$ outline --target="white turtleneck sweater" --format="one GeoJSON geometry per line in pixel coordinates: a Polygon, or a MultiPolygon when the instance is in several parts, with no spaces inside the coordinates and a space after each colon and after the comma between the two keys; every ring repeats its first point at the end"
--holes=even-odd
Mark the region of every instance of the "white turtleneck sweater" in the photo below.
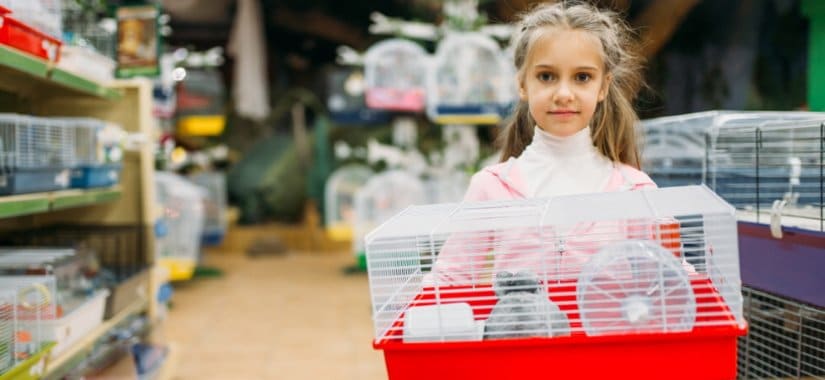
{"type": "Polygon", "coordinates": [[[535,126],[533,140],[515,161],[527,181],[528,191],[527,197],[545,198],[563,195],[600,192],[604,189],[608,182],[613,169],[613,163],[599,151],[593,144],[589,126],[573,135],[566,137],[558,137],[550,134],[535,126]]]}

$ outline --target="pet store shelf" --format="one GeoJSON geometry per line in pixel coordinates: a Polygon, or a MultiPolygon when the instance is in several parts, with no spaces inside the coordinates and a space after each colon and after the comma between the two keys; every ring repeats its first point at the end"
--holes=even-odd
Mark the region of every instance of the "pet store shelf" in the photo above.
{"type": "Polygon", "coordinates": [[[130,316],[140,313],[146,310],[148,306],[147,300],[143,299],[138,299],[115,316],[105,321],[100,325],[69,348],[59,356],[48,361],[47,368],[44,378],[48,378],[54,375],[65,366],[75,362],[80,356],[88,353],[99,339],[130,316]]]}
{"type": "Polygon", "coordinates": [[[0,85],[4,91],[41,97],[46,96],[57,96],[86,95],[109,100],[115,100],[121,98],[121,92],[93,81],[54,67],[51,63],[6,46],[0,46],[0,75],[3,79],[0,85]]]}
{"type": "Polygon", "coordinates": [[[122,192],[120,185],[108,188],[85,190],[66,190],[51,192],[4,196],[0,197],[0,218],[4,218],[41,213],[56,210],[104,203],[113,201],[119,198],[122,192]]]}

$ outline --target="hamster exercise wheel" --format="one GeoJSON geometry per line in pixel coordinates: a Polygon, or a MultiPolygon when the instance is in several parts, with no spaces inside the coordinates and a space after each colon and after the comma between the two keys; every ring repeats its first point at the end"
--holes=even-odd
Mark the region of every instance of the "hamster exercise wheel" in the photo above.
{"type": "Polygon", "coordinates": [[[418,112],[424,110],[426,77],[428,57],[423,48],[411,41],[400,39],[389,39],[373,45],[366,53],[364,61],[366,88],[366,105],[371,108],[400,111],[418,112]]]}
{"type": "Polygon", "coordinates": [[[583,328],[588,335],[601,335],[614,333],[691,331],[696,318],[696,299],[686,270],[673,254],[657,244],[647,241],[626,241],[603,247],[583,268],[577,283],[577,297],[583,328]]]}

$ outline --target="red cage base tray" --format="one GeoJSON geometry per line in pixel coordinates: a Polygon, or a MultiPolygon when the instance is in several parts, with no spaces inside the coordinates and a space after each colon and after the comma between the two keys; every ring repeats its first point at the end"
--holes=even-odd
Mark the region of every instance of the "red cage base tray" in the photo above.
{"type": "MultiPolygon", "coordinates": [[[[388,336],[374,342],[374,348],[383,350],[389,378],[393,380],[480,379],[684,379],[694,380],[736,379],[737,337],[744,335],[748,328],[739,326],[719,295],[715,292],[706,278],[692,281],[695,294],[714,298],[712,305],[701,305],[697,313],[714,312],[716,325],[695,327],[692,332],[676,333],[651,333],[609,336],[588,336],[580,332],[566,337],[490,340],[477,342],[403,343],[401,339],[392,339],[388,336]]],[[[485,319],[495,303],[494,293],[489,287],[472,289],[454,287],[440,294],[442,302],[450,303],[448,298],[487,297],[489,301],[471,303],[476,313],[476,319],[485,319]]],[[[554,296],[552,286],[550,298],[559,304],[570,306],[562,308],[573,321],[578,319],[574,301],[575,285],[559,286],[558,292],[571,295],[562,300],[554,296]]],[[[414,301],[415,306],[434,304],[432,288],[414,301]]],[[[396,324],[393,335],[400,335],[402,324],[400,319],[396,324]]],[[[700,317],[696,322],[709,321],[700,317]]]]}

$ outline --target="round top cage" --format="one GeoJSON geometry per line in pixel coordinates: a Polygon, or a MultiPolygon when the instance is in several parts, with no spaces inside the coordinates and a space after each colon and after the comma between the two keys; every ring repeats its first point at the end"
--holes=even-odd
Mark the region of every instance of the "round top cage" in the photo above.
{"type": "Polygon", "coordinates": [[[406,111],[416,112],[424,110],[425,100],[425,87],[428,57],[424,49],[413,42],[401,39],[389,39],[376,44],[367,50],[364,61],[366,86],[366,105],[371,108],[399,111],[406,111]]]}
{"type": "Polygon", "coordinates": [[[515,96],[514,70],[508,62],[497,43],[485,35],[473,33],[460,33],[449,35],[439,43],[428,78],[428,115],[436,122],[442,124],[496,124],[502,119],[501,115],[508,110],[515,96]]]}
{"type": "Polygon", "coordinates": [[[346,241],[352,239],[352,226],[355,221],[355,215],[354,206],[356,193],[361,189],[374,174],[369,167],[358,164],[350,164],[337,169],[327,180],[325,188],[325,220],[327,233],[330,238],[337,241],[346,241]]]}
{"type": "Polygon", "coordinates": [[[391,170],[374,176],[369,179],[363,188],[357,191],[355,195],[355,218],[353,244],[356,253],[364,252],[364,238],[369,232],[409,206],[426,203],[427,195],[424,185],[420,179],[411,173],[400,170],[391,170]]]}

